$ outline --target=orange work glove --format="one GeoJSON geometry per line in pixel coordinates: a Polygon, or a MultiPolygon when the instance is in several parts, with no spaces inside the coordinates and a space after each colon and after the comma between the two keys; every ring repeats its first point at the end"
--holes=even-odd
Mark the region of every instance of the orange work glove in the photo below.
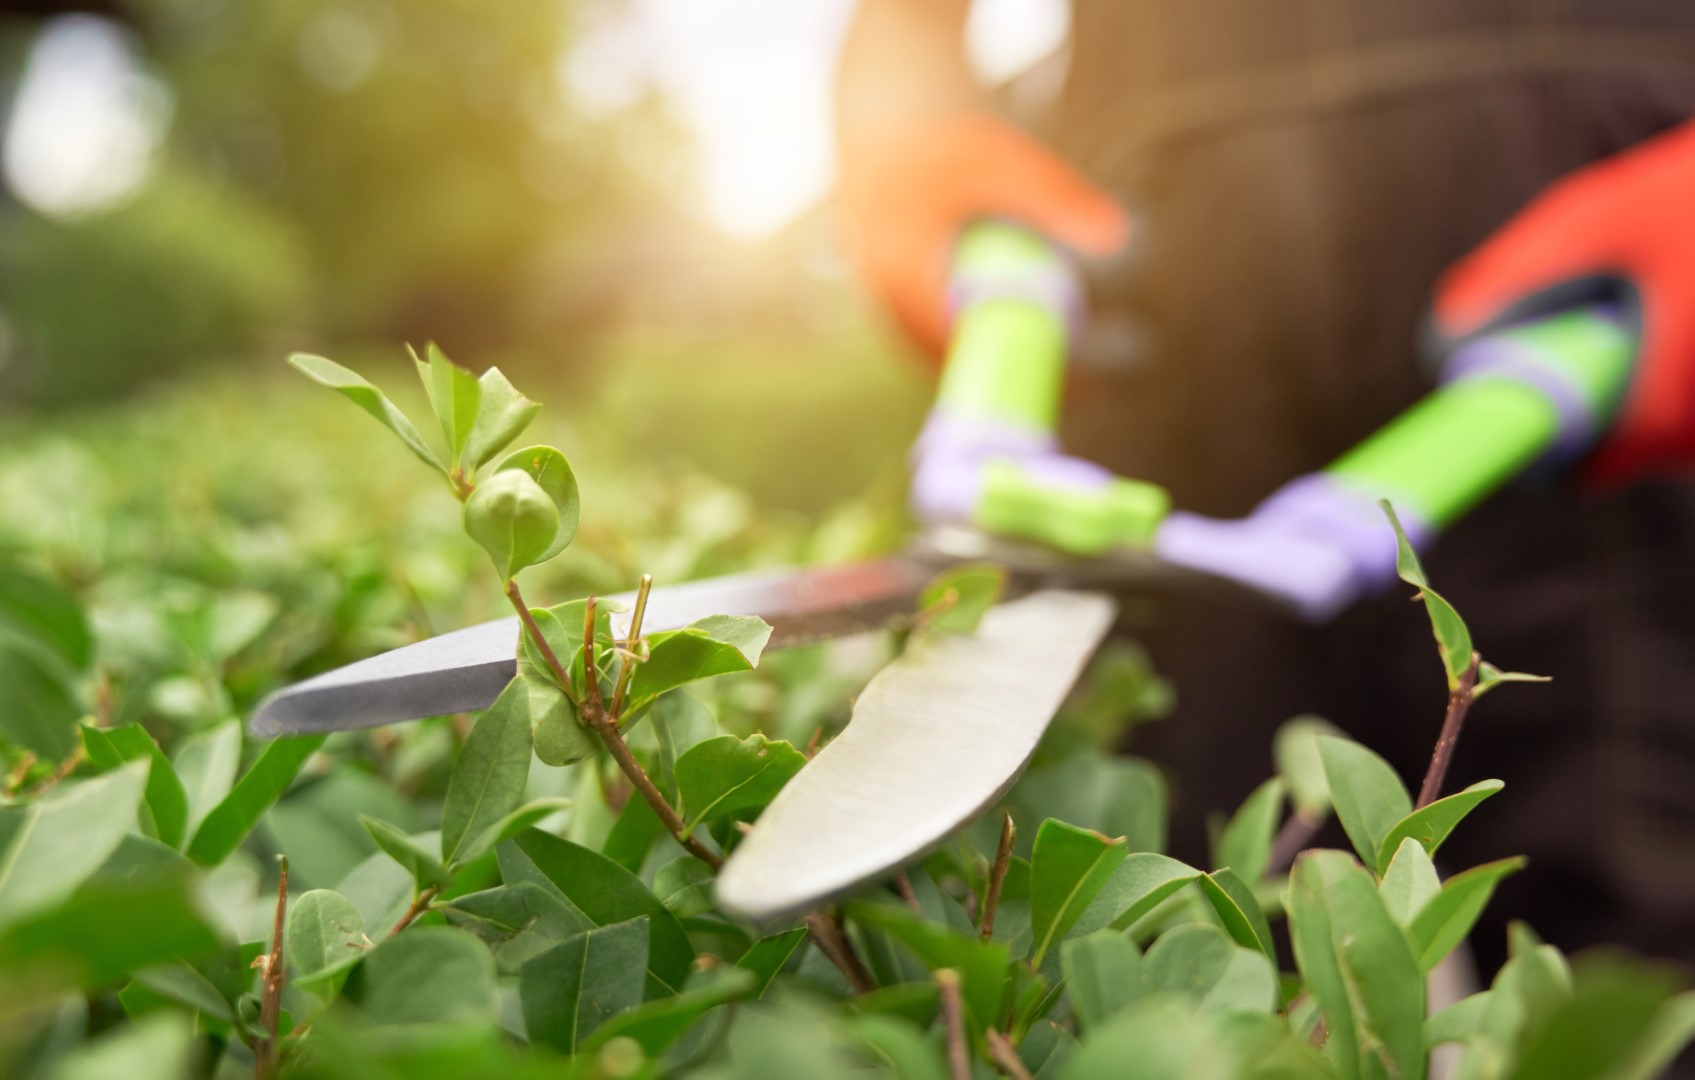
{"type": "Polygon", "coordinates": [[[910,335],[934,356],[946,348],[948,326],[947,279],[953,249],[962,226],[974,219],[992,217],[1016,222],[1084,255],[1104,256],[1118,251],[1127,239],[1130,224],[1121,208],[1048,148],[1009,124],[985,113],[959,113],[929,117],[845,140],[839,197],[850,227],[849,247],[861,275],[881,296],[910,335]]]}

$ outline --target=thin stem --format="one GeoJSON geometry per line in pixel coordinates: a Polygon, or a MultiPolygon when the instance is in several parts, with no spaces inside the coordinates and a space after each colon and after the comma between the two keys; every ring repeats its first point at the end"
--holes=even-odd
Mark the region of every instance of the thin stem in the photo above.
{"type": "Polygon", "coordinates": [[[951,1080],[970,1080],[970,1058],[965,1036],[964,1013],[959,974],[951,969],[941,969],[933,973],[939,992],[945,1025],[951,1080]]]}
{"type": "Polygon", "coordinates": [[[910,879],[903,869],[896,874],[895,881],[898,892],[910,910],[915,914],[922,915],[922,908],[917,898],[910,879]]]}
{"type": "Polygon", "coordinates": [[[1444,720],[1429,767],[1422,783],[1416,806],[1421,809],[1439,797],[1467,713],[1472,703],[1481,657],[1474,651],[1469,664],[1455,688],[1450,691],[1444,720]]]}
{"type": "Polygon", "coordinates": [[[1324,823],[1324,816],[1320,814],[1308,814],[1298,809],[1284,824],[1276,836],[1267,866],[1267,876],[1274,876],[1286,870],[1300,853],[1308,847],[1324,823]]]}
{"type": "Polygon", "coordinates": [[[279,879],[271,951],[256,960],[254,965],[262,969],[262,995],[259,1021],[262,1030],[268,1034],[255,1046],[257,1080],[270,1080],[277,1075],[281,1000],[285,979],[284,956],[288,871],[287,857],[279,855],[279,879]]]}
{"type": "Polygon", "coordinates": [[[804,915],[804,921],[813,940],[822,953],[839,969],[855,994],[865,994],[876,988],[874,982],[855,952],[840,923],[830,915],[820,912],[812,912],[804,915]]]}
{"type": "Polygon", "coordinates": [[[613,724],[619,724],[622,720],[627,690],[635,668],[636,648],[641,639],[644,617],[653,580],[651,574],[643,574],[640,579],[629,631],[624,643],[624,658],[614,690],[611,717],[613,724]]]}
{"type": "Polygon", "coordinates": [[[427,910],[434,899],[442,890],[440,885],[431,885],[420,891],[410,906],[391,930],[388,936],[392,938],[408,927],[422,914],[427,910]]]}
{"type": "Polygon", "coordinates": [[[991,940],[1001,891],[1009,868],[1016,831],[1011,814],[1007,812],[1003,819],[1003,826],[996,857],[991,869],[988,883],[985,892],[982,916],[979,923],[979,934],[983,941],[991,940]]]}
{"type": "Polygon", "coordinates": [[[53,773],[22,793],[20,797],[27,799],[38,798],[67,778],[85,758],[85,745],[79,742],[67,757],[60,762],[53,773]]]}
{"type": "Polygon", "coordinates": [[[1034,1080],[1018,1054],[1009,1037],[990,1027],[985,1032],[985,1039],[991,1056],[1006,1074],[1016,1080],[1034,1080]]]}
{"type": "Polygon", "coordinates": [[[523,597],[517,582],[515,578],[509,580],[505,592],[517,613],[528,637],[540,653],[564,694],[576,704],[577,700],[568,674],[541,630],[523,597]]]}

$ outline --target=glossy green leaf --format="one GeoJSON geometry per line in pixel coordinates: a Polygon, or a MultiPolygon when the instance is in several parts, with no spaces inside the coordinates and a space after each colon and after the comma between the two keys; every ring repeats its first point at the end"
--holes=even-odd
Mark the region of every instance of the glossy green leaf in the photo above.
{"type": "Polygon", "coordinates": [[[285,957],[292,966],[297,983],[306,984],[309,989],[334,991],[333,976],[357,963],[373,945],[353,904],[334,890],[310,890],[293,900],[288,911],[285,938],[285,957]]]}
{"type": "Polygon", "coordinates": [[[713,886],[714,872],[706,864],[691,856],[685,856],[667,863],[659,868],[654,877],[653,891],[664,906],[680,918],[703,913],[713,907],[713,886]]]}
{"type": "Polygon", "coordinates": [[[433,411],[441,427],[450,465],[459,467],[478,415],[482,389],[477,379],[468,371],[451,362],[433,342],[426,346],[426,362],[414,359],[433,411]]]}
{"type": "Polygon", "coordinates": [[[661,993],[675,993],[684,983],[695,954],[686,932],[678,921],[636,876],[598,853],[555,836],[533,829],[501,844],[497,849],[502,878],[509,883],[529,881],[547,888],[598,927],[645,915],[649,920],[648,970],[654,987],[661,993]]]}
{"type": "MultiPolygon", "coordinates": [[[[646,799],[631,796],[625,802],[600,849],[602,854],[633,873],[640,873],[653,847],[666,833],[665,827],[646,799]]],[[[664,898],[657,879],[654,890],[664,898]]]]}
{"type": "Polygon", "coordinates": [[[207,815],[194,834],[187,850],[188,855],[201,865],[217,865],[233,853],[268,810],[287,789],[307,760],[323,743],[326,737],[319,735],[276,739],[268,744],[253,764],[224,798],[207,815]]]}
{"type": "Polygon", "coordinates": [[[692,682],[724,674],[750,670],[756,667],[771,633],[770,625],[755,616],[711,616],[696,621],[687,628],[648,635],[649,658],[637,667],[631,679],[629,693],[630,705],[633,710],[663,693],[692,682]]]}
{"type": "Polygon", "coordinates": [[[677,760],[675,772],[681,800],[680,810],[690,831],[705,822],[744,815],[760,810],[806,765],[805,756],[786,741],[772,741],[757,733],[743,739],[730,735],[717,736],[695,745],[677,760]]]}
{"type": "Polygon", "coordinates": [[[1380,882],[1379,891],[1392,917],[1403,927],[1409,926],[1414,916],[1440,891],[1441,883],[1429,854],[1417,839],[1408,836],[1401,841],[1380,882]]]}
{"type": "Polygon", "coordinates": [[[908,950],[931,972],[946,968],[959,972],[963,998],[967,1008],[980,1025],[993,1026],[998,1022],[1007,982],[1009,955],[1006,945],[996,942],[984,942],[972,935],[963,934],[924,919],[905,908],[891,905],[854,902],[848,905],[848,915],[854,922],[883,931],[908,950]]]}
{"type": "Polygon", "coordinates": [[[1244,947],[1261,951],[1272,965],[1276,964],[1275,946],[1267,919],[1251,888],[1227,867],[1208,875],[1203,875],[1198,880],[1203,893],[1213,908],[1225,930],[1236,943],[1244,947]]]}
{"type": "Polygon", "coordinates": [[[650,1001],[606,1020],[584,1043],[583,1051],[595,1051],[616,1039],[631,1039],[651,1058],[660,1055],[709,1009],[747,995],[757,981],[754,973],[736,968],[723,968],[712,971],[703,979],[695,980],[679,994],[650,1001]]]}
{"type": "Polygon", "coordinates": [[[1274,839],[1281,819],[1286,783],[1280,778],[1274,778],[1261,785],[1245,800],[1218,837],[1213,860],[1216,866],[1231,868],[1243,881],[1254,882],[1263,876],[1269,864],[1274,839]]]}
{"type": "Polygon", "coordinates": [[[1039,968],[1048,950],[1058,944],[1083,914],[1126,858],[1125,842],[1050,819],[1039,827],[1032,854],[1031,916],[1034,939],[1031,954],[1032,965],[1039,968]]]}
{"type": "Polygon", "coordinates": [[[1107,927],[1117,930],[1127,929],[1183,887],[1202,876],[1201,872],[1185,863],[1157,853],[1139,852],[1129,855],[1107,880],[1076,926],[1079,933],[1087,933],[1107,927]]]}
{"type": "Polygon", "coordinates": [[[489,708],[478,719],[456,761],[447,788],[442,814],[441,859],[450,865],[471,860],[494,846],[488,839],[490,829],[521,805],[531,762],[530,690],[523,680],[513,679],[489,708]]]}
{"type": "Polygon", "coordinates": [[[289,363],[314,381],[338,391],[397,435],[418,458],[445,474],[447,466],[427,444],[409,419],[375,386],[349,369],[325,358],[307,354],[295,353],[288,358],[289,363]]]}
{"type": "Polygon", "coordinates": [[[496,1017],[496,970],[490,951],[469,932],[454,927],[422,925],[386,939],[367,954],[350,979],[344,991],[376,1025],[463,1024],[493,1024],[496,1017]]]}
{"type": "Polygon", "coordinates": [[[1132,1004],[1145,993],[1141,953],[1122,932],[1103,930],[1066,941],[1061,948],[1061,966],[1072,1009],[1084,1031],[1090,1030],[1132,1004]]]}
{"type": "Polygon", "coordinates": [[[536,562],[547,561],[568,546],[576,534],[580,516],[580,494],[573,470],[562,453],[552,446],[536,445],[515,451],[500,462],[494,472],[518,471],[529,477],[546,495],[556,510],[556,533],[536,562]]]}
{"type": "Polygon", "coordinates": [[[1321,736],[1317,740],[1334,809],[1361,860],[1375,874],[1380,874],[1385,867],[1379,860],[1384,841],[1399,823],[1412,813],[1412,801],[1398,775],[1382,758],[1362,745],[1349,739],[1321,736]]]}
{"type": "MultiPolygon", "coordinates": [[[[236,1015],[227,992],[187,961],[177,961],[148,968],[135,972],[132,984],[165,998],[185,1005],[210,1017],[227,1022],[234,1022],[236,1015]]],[[[202,966],[221,973],[230,969],[202,959],[202,966]]]]}
{"type": "Polygon", "coordinates": [[[943,571],[930,581],[920,593],[918,619],[921,625],[948,633],[970,633],[975,631],[984,614],[998,602],[1005,589],[1008,574],[1004,567],[991,564],[962,564],[943,571]]]}
{"type": "Polygon", "coordinates": [[[490,367],[479,377],[480,401],[475,422],[463,454],[464,468],[471,473],[483,466],[503,450],[527,428],[539,411],[540,406],[519,392],[498,368],[490,367]]]}
{"type": "Polygon", "coordinates": [[[1386,868],[1402,840],[1408,838],[1417,839],[1432,857],[1458,823],[1481,802],[1503,789],[1503,781],[1485,780],[1472,785],[1457,793],[1434,801],[1410,814],[1395,825],[1383,839],[1378,856],[1378,865],[1386,868]]]}
{"type": "Polygon", "coordinates": [[[1278,1006],[1278,988],[1275,968],[1261,951],[1239,945],[1215,927],[1204,924],[1189,924],[1165,932],[1151,945],[1144,959],[1145,978],[1155,993],[1184,995],[1194,1001],[1199,1012],[1238,1010],[1271,1014],[1278,1006]]]}
{"type": "Polygon", "coordinates": [[[1416,913],[1407,931],[1423,970],[1429,971],[1467,936],[1501,880],[1524,866],[1524,858],[1511,858],[1485,864],[1449,878],[1442,885],[1441,890],[1416,913]]]}
{"type": "Polygon", "coordinates": [[[545,560],[559,530],[560,523],[556,508],[543,490],[526,474],[517,469],[497,472],[481,483],[464,503],[463,520],[466,533],[485,549],[504,580],[509,580],[521,570],[545,560]]]}
{"type": "Polygon", "coordinates": [[[500,843],[538,825],[549,816],[573,806],[573,800],[560,796],[549,796],[528,801],[487,825],[480,837],[468,845],[466,850],[476,854],[462,853],[454,866],[459,867],[487,853],[500,843]]]}
{"type": "Polygon", "coordinates": [[[144,799],[158,838],[172,847],[181,847],[184,840],[188,809],[186,792],[171,763],[149,733],[137,723],[104,729],[85,724],[80,728],[88,761],[102,769],[109,770],[133,761],[146,760],[150,762],[144,799]]]}
{"type": "Polygon", "coordinates": [[[432,886],[443,886],[451,882],[451,876],[442,861],[430,847],[388,822],[362,814],[358,816],[360,822],[379,848],[397,862],[413,877],[416,887],[420,889],[432,886]]]}
{"type": "Polygon", "coordinates": [[[761,997],[808,936],[805,928],[798,927],[757,940],[736,962],[737,967],[755,973],[756,979],[748,994],[751,999],[761,997]]]}
{"type": "Polygon", "coordinates": [[[525,962],[563,942],[594,928],[594,923],[547,888],[530,882],[521,882],[515,885],[504,885],[454,898],[439,908],[449,923],[470,931],[487,944],[495,956],[499,974],[516,976],[525,962]]]}
{"type": "Polygon", "coordinates": [[[1448,601],[1432,589],[1420,563],[1390,503],[1385,499],[1378,503],[1389,519],[1397,538],[1397,574],[1404,581],[1417,587],[1425,604],[1447,677],[1450,690],[1456,689],[1472,662],[1474,649],[1469,631],[1461,617],[1448,601]]]}
{"type": "Polygon", "coordinates": [[[595,756],[602,748],[600,740],[581,719],[576,705],[550,681],[544,683],[534,677],[522,676],[529,702],[534,753],[543,763],[554,766],[567,766],[595,756]]]}
{"type": "Polygon", "coordinates": [[[529,1041],[547,1045],[564,1053],[575,1053],[584,1039],[612,1015],[639,1005],[643,1000],[649,933],[646,918],[638,918],[582,933],[524,963],[519,975],[519,995],[529,1041]]]}
{"type": "Polygon", "coordinates": [[[185,836],[192,837],[209,813],[230,793],[239,772],[242,741],[240,721],[231,720],[184,738],[176,747],[172,764],[184,787],[187,801],[185,836]]]}
{"type": "Polygon", "coordinates": [[[1394,922],[1370,875],[1343,852],[1318,850],[1305,853],[1297,860],[1291,879],[1288,917],[1295,957],[1308,991],[1318,1002],[1328,1025],[1329,1055],[1346,1077],[1423,1076],[1424,977],[1400,927],[1394,922]]]}
{"type": "Polygon", "coordinates": [[[0,807],[0,926],[11,924],[30,914],[59,903],[100,868],[133,828],[149,770],[145,759],[88,780],[60,785],[50,796],[27,804],[0,807]]]}

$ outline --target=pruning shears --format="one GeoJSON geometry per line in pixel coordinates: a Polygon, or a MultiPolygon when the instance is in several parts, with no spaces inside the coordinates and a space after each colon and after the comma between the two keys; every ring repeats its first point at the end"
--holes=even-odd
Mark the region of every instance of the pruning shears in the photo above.
{"type": "MultiPolygon", "coordinates": [[[[1376,501],[1391,500],[1417,546],[1539,459],[1574,457],[1604,431],[1630,377],[1634,343],[1616,316],[1602,307],[1582,308],[1480,337],[1451,353],[1442,387],[1322,472],[1290,482],[1243,520],[1218,521],[1171,510],[1164,491],[1060,454],[1054,433],[1068,342],[1081,314],[1081,290],[1064,258],[1043,241],[1013,226],[988,221],[967,230],[954,274],[955,330],[935,410],[916,451],[913,505],[926,530],[905,553],[859,565],[760,572],[654,589],[643,626],[651,631],[679,628],[710,614],[758,615],[773,626],[770,649],[886,628],[912,617],[924,586],[947,564],[990,558],[1009,567],[1009,594],[972,635],[928,636],[876,676],[855,703],[852,721],[780,793],[728,859],[716,886],[723,909],[761,923],[796,914],[919,859],[996,802],[1014,783],[1077,676],[1116,620],[1115,595],[1152,588],[1231,587],[1321,620],[1394,574],[1395,538],[1376,501]]],[[[268,736],[347,730],[488,707],[515,674],[519,627],[512,617],[440,635],[306,680],[267,697],[251,719],[254,733],[268,736]]]]}

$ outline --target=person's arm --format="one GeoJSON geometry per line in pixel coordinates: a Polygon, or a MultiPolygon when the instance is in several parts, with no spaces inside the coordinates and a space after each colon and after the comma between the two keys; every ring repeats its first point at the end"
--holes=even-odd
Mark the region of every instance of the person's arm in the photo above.
{"type": "Polygon", "coordinates": [[[957,113],[982,108],[985,103],[965,55],[964,30],[971,0],[861,0],[840,55],[837,84],[838,135],[844,144],[872,137],[919,117],[957,113]]]}

